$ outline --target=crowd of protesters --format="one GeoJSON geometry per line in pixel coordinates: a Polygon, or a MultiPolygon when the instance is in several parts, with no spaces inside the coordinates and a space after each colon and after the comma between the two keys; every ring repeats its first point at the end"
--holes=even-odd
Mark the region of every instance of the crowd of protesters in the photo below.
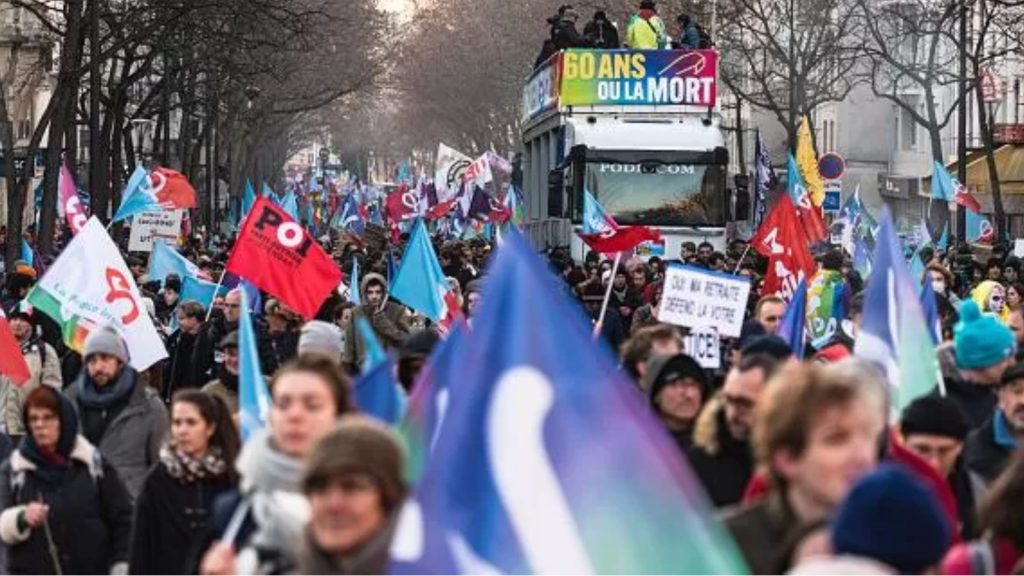
{"type": "MultiPolygon", "coordinates": [[[[53,320],[21,304],[41,272],[19,260],[4,277],[3,307],[31,371],[31,381],[20,388],[0,376],[0,458],[0,535],[10,573],[383,573],[398,511],[407,492],[403,449],[394,431],[358,413],[350,387],[363,366],[368,349],[354,323],[365,317],[380,343],[397,358],[396,378],[408,393],[440,337],[435,326],[388,295],[389,262],[404,246],[363,245],[357,238],[340,236],[321,239],[342,270],[361,269],[358,304],[340,288],[309,323],[266,293],[257,310],[244,310],[239,289],[215,300],[211,310],[181,298],[181,278],[150,282],[144,258],[124,252],[151,316],[166,340],[169,357],[140,374],[129,365],[126,342],[112,328],[90,332],[80,355],[67,349],[53,320]],[[272,395],[266,429],[242,444],[239,435],[239,322],[242,314],[252,315],[261,365],[272,395]]],[[[684,243],[680,255],[627,259],[619,266],[594,252],[575,262],[566,248],[546,251],[552,269],[595,321],[595,336],[619,354],[620,366],[674,441],[753,573],[1020,573],[1024,568],[1024,364],[1016,364],[1024,337],[1022,262],[998,245],[983,260],[967,249],[919,251],[938,299],[944,338],[939,350],[946,392],[921,397],[893,419],[890,392],[878,367],[852,356],[862,317],[864,281],[840,249],[821,254],[819,268],[837,274],[846,295],[846,316],[827,340],[807,345],[805,362],[796,360],[789,345],[774,333],[788,306],[778,295],[762,294],[764,263],[737,240],[722,253],[709,243],[684,243]],[[686,330],[657,321],[666,267],[675,261],[748,278],[752,287],[742,336],[723,340],[722,368],[708,371],[685,352],[686,330]],[[597,322],[609,291],[607,311],[597,322]]],[[[435,242],[435,250],[471,328],[483,294],[493,244],[480,239],[435,242]]],[[[231,247],[230,238],[196,234],[181,250],[210,279],[220,278],[231,247]]]]}

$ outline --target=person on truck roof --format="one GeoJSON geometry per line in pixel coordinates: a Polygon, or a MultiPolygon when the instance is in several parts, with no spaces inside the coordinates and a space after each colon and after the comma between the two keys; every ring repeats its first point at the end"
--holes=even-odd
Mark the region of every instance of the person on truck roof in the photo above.
{"type": "Polygon", "coordinates": [[[613,23],[608,20],[604,10],[597,10],[594,14],[593,19],[584,26],[584,36],[594,48],[603,49],[618,49],[620,46],[618,31],[613,23]]]}
{"type": "Polygon", "coordinates": [[[591,46],[591,43],[576,30],[576,23],[579,18],[579,13],[570,5],[566,5],[559,9],[560,15],[558,20],[552,27],[551,35],[556,49],[561,50],[573,48],[586,48],[591,46]]]}
{"type": "Polygon", "coordinates": [[[696,49],[700,48],[700,36],[697,25],[688,14],[682,14],[677,17],[677,22],[680,27],[680,34],[678,42],[673,43],[673,48],[688,49],[696,49]]]}
{"type": "Polygon", "coordinates": [[[642,0],[639,5],[638,13],[631,20],[627,29],[627,44],[631,49],[648,50],[657,50],[666,44],[666,26],[657,13],[654,0],[642,0]]]}

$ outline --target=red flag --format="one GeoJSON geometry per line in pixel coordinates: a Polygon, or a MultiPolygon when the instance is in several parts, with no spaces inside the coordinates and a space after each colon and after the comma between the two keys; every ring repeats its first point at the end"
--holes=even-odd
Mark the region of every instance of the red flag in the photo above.
{"type": "Polygon", "coordinates": [[[956,187],[954,198],[955,203],[963,206],[971,210],[977,214],[981,214],[982,208],[977,199],[969,192],[966,186],[961,185],[956,187]]]}
{"type": "Polygon", "coordinates": [[[403,184],[395,191],[389,194],[386,199],[386,207],[388,218],[391,222],[399,222],[415,216],[418,202],[414,191],[410,191],[408,187],[403,184]]]}
{"type": "Polygon", "coordinates": [[[434,220],[442,218],[449,214],[457,204],[457,198],[449,201],[439,203],[429,208],[426,213],[425,218],[428,220],[434,220]]]}
{"type": "Polygon", "coordinates": [[[795,292],[801,279],[805,277],[809,278],[815,272],[815,264],[809,249],[810,244],[805,233],[804,227],[798,216],[798,212],[788,194],[782,194],[751,240],[751,245],[756,251],[769,259],[768,269],[764,282],[763,295],[779,294],[788,301],[795,292]]]}
{"type": "Polygon", "coordinates": [[[0,310],[0,374],[8,377],[15,385],[20,386],[28,382],[31,377],[30,370],[22,353],[21,348],[10,329],[7,319],[1,307],[0,310]]]}
{"type": "Polygon", "coordinates": [[[226,270],[249,281],[264,290],[307,319],[312,319],[322,304],[341,282],[342,274],[333,261],[311,235],[297,223],[282,209],[263,197],[258,197],[247,217],[229,258],[226,270]]]}
{"type": "Polygon", "coordinates": [[[641,243],[648,241],[660,241],[661,237],[660,232],[644,226],[620,226],[600,233],[587,234],[579,233],[580,238],[594,250],[601,253],[608,253],[623,252],[631,250],[641,243]]]}
{"type": "Polygon", "coordinates": [[[196,192],[186,177],[182,174],[172,169],[161,167],[154,167],[149,174],[157,199],[162,205],[179,209],[196,207],[196,192]]]}

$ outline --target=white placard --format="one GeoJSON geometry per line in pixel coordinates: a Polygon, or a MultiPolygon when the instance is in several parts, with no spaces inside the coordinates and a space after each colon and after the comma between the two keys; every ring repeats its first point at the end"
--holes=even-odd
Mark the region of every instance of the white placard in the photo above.
{"type": "Polygon", "coordinates": [[[672,264],[667,268],[662,298],[658,313],[660,321],[691,328],[715,328],[720,336],[738,337],[742,330],[751,283],[747,278],[710,271],[680,264],[672,264]]]}
{"type": "Polygon", "coordinates": [[[129,242],[129,251],[152,252],[154,240],[167,244],[173,244],[177,242],[180,233],[183,214],[182,210],[161,212],[150,212],[139,214],[133,217],[129,242]]]}
{"type": "Polygon", "coordinates": [[[1024,239],[1014,239],[1014,245],[1013,254],[1019,258],[1024,258],[1024,239]]]}
{"type": "Polygon", "coordinates": [[[685,352],[690,356],[696,360],[701,367],[709,369],[717,369],[721,367],[720,348],[720,340],[717,331],[711,328],[706,328],[692,332],[685,338],[684,343],[685,352]]]}

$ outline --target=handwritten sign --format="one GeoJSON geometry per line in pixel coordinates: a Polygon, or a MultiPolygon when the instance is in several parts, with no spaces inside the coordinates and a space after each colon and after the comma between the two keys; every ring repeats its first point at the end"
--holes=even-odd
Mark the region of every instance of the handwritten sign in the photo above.
{"type": "Polygon", "coordinates": [[[751,284],[746,278],[719,273],[679,264],[672,264],[667,268],[663,293],[658,315],[660,321],[691,328],[715,328],[720,336],[739,337],[742,328],[751,284]]]}
{"type": "Polygon", "coordinates": [[[721,350],[719,335],[717,331],[713,328],[701,328],[689,334],[684,340],[684,347],[686,354],[694,358],[701,367],[708,369],[717,369],[721,367],[720,349],[721,350]]]}
{"type": "Polygon", "coordinates": [[[152,252],[154,242],[161,242],[165,244],[172,244],[176,243],[180,234],[183,211],[176,210],[163,212],[149,212],[136,215],[133,219],[129,241],[129,251],[152,252]]]}

